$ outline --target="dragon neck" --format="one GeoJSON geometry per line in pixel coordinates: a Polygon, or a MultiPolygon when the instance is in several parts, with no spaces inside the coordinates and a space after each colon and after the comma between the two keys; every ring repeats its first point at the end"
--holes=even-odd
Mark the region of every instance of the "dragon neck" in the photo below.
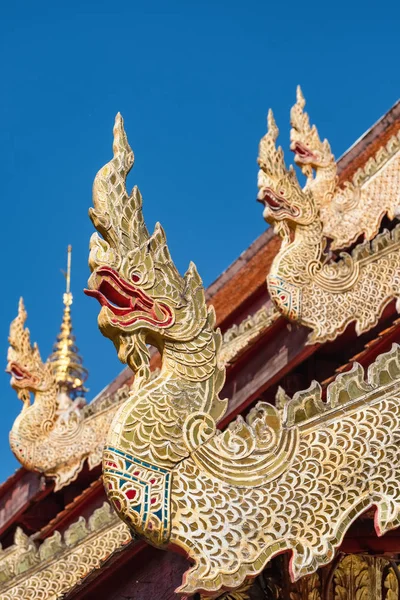
{"type": "Polygon", "coordinates": [[[312,222],[306,225],[301,225],[297,224],[294,233],[293,240],[289,241],[288,237],[284,239],[280,250],[273,262],[269,275],[269,279],[277,277],[294,286],[300,288],[308,284],[312,278],[312,273],[313,269],[322,266],[322,257],[324,249],[322,223],[318,215],[312,222]]]}
{"type": "Polygon", "coordinates": [[[32,405],[25,403],[21,412],[14,422],[11,432],[11,439],[14,441],[19,441],[25,445],[27,443],[36,443],[41,437],[45,437],[54,426],[56,420],[57,398],[57,391],[56,386],[51,386],[46,392],[36,392],[32,405]]]}
{"type": "Polygon", "coordinates": [[[189,341],[184,342],[167,340],[161,350],[162,366],[158,377],[146,383],[138,381],[133,387],[130,397],[117,413],[110,428],[107,442],[108,446],[131,455],[137,459],[146,461],[161,468],[171,469],[189,453],[182,434],[187,417],[198,412],[210,414],[217,422],[226,410],[226,402],[219,399],[218,394],[224,384],[225,370],[218,365],[217,356],[221,343],[220,330],[214,331],[214,313],[209,313],[204,325],[197,335],[189,341]]]}
{"type": "Polygon", "coordinates": [[[311,190],[315,199],[319,206],[323,206],[331,201],[337,186],[337,166],[333,156],[326,166],[319,166],[315,168],[315,177],[310,177],[308,178],[304,189],[311,190]]]}

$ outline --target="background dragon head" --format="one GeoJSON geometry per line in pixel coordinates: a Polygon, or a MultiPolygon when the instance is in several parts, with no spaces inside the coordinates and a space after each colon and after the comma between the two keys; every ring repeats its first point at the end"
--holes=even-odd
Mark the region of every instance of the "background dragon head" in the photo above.
{"type": "Polygon", "coordinates": [[[283,225],[293,229],[297,225],[307,225],[314,219],[316,212],[315,204],[311,193],[302,189],[292,166],[287,170],[285,163],[282,147],[276,148],[276,142],[279,132],[271,110],[268,114],[268,133],[260,140],[258,162],[260,168],[258,176],[258,194],[257,199],[265,206],[263,216],[267,222],[279,227],[283,225]]]}
{"type": "Polygon", "coordinates": [[[22,297],[19,302],[18,315],[12,322],[10,328],[9,339],[8,362],[6,371],[11,374],[11,385],[18,395],[23,401],[29,400],[29,393],[45,392],[55,383],[54,376],[50,365],[42,362],[37,344],[31,345],[29,329],[24,327],[27,316],[22,297]]]}
{"type": "Polygon", "coordinates": [[[308,177],[312,177],[313,169],[316,169],[331,166],[335,161],[328,140],[321,141],[316,126],[310,126],[309,117],[307,113],[303,110],[306,102],[301,90],[300,85],[297,88],[297,99],[296,104],[292,107],[290,116],[292,129],[290,133],[291,149],[295,154],[295,162],[302,170],[303,174],[308,177]]]}
{"type": "Polygon", "coordinates": [[[95,233],[91,238],[89,264],[92,274],[89,280],[87,294],[98,299],[101,305],[98,321],[101,332],[113,341],[117,349],[119,358],[141,376],[147,377],[149,373],[149,355],[147,344],[152,344],[161,349],[166,341],[185,342],[192,340],[203,327],[207,317],[207,312],[201,280],[195,266],[191,264],[184,277],[180,276],[170,256],[164,231],[158,222],[155,227],[154,232],[151,236],[144,223],[141,194],[136,186],[129,196],[126,189],[126,178],[134,162],[134,156],[127,139],[122,118],[119,113],[115,119],[113,152],[115,157],[96,174],[93,190],[93,207],[89,214],[95,227],[102,237],[95,233]]]}

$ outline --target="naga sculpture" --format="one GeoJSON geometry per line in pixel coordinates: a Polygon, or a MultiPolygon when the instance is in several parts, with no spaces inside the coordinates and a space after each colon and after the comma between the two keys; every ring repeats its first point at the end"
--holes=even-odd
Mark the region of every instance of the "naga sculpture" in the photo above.
{"type": "Polygon", "coordinates": [[[119,358],[135,371],[136,377],[128,399],[118,410],[110,427],[103,459],[104,484],[109,499],[121,519],[154,546],[184,552],[193,563],[178,591],[181,595],[200,592],[212,598],[225,589],[235,588],[261,571],[270,558],[284,551],[292,552],[291,571],[293,579],[312,572],[331,560],[350,523],[371,506],[377,506],[376,528],[379,535],[399,524],[400,494],[398,467],[400,456],[400,348],[380,357],[369,370],[366,382],[362,368],[356,364],[350,373],[338,376],[328,389],[326,404],[321,400],[321,388],[317,383],[287,401],[283,411],[260,401],[245,418],[239,417],[222,433],[216,427],[227,406],[218,396],[224,382],[224,369],[219,360],[220,332],[214,329],[214,310],[206,307],[203,286],[193,263],[182,278],[171,260],[164,233],[158,223],[150,236],[143,219],[141,195],[136,187],[129,196],[125,182],[134,160],[119,114],[114,131],[114,158],[96,174],[90,216],[99,234],[92,235],[89,263],[91,270],[87,293],[100,301],[99,329],[114,342],[119,358]],[[159,349],[163,365],[157,378],[149,380],[149,343],[159,349]]]}
{"type": "Polygon", "coordinates": [[[25,326],[27,315],[21,298],[19,305],[18,316],[11,324],[10,329],[7,372],[11,373],[11,385],[23,403],[23,408],[13,424],[10,434],[10,446],[18,461],[28,470],[37,471],[55,480],[56,491],[76,478],[87,458],[90,469],[100,463],[104,441],[104,437],[113,414],[108,410],[85,419],[82,411],[77,410],[76,404],[60,391],[52,362],[43,363],[37,344],[31,345],[29,331],[25,326]],[[34,396],[33,404],[29,403],[31,392],[34,396]]]}
{"type": "Polygon", "coordinates": [[[356,331],[358,335],[376,325],[383,310],[393,299],[397,299],[396,307],[399,311],[400,281],[400,224],[390,232],[384,231],[371,242],[365,242],[355,247],[351,254],[342,252],[337,263],[325,253],[326,240],[319,207],[309,186],[302,190],[292,166],[288,171],[285,165],[282,148],[276,148],[278,130],[271,111],[268,118],[268,133],[261,139],[259,153],[258,200],[264,204],[264,217],[282,237],[282,245],[272,264],[267,280],[270,296],[281,313],[289,319],[313,329],[308,342],[322,342],[335,339],[350,323],[355,322],[356,331]]]}
{"type": "Polygon", "coordinates": [[[321,141],[316,126],[310,126],[308,114],[304,112],[305,100],[299,86],[297,92],[297,101],[291,111],[291,149],[295,154],[295,161],[307,178],[304,191],[311,191],[315,202],[319,209],[323,227],[323,234],[332,240],[331,249],[340,249],[348,247],[362,235],[369,241],[378,233],[382,218],[386,215],[392,220],[400,214],[400,135],[393,136],[385,148],[381,149],[376,157],[363,174],[361,169],[357,172],[353,182],[346,181],[343,186],[339,186],[337,171],[337,164],[327,140],[321,141]],[[370,169],[375,175],[373,179],[368,177],[370,169]]]}

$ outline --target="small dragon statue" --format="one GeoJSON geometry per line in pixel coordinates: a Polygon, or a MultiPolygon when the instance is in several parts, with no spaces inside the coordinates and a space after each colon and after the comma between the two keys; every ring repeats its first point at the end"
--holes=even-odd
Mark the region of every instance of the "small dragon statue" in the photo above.
{"type": "Polygon", "coordinates": [[[61,394],[53,370],[52,364],[48,362],[43,364],[37,344],[31,345],[29,331],[25,326],[27,315],[22,298],[19,303],[18,315],[10,327],[7,371],[11,376],[11,385],[23,403],[22,412],[17,416],[10,433],[10,446],[17,459],[28,470],[40,472],[55,480],[55,491],[74,480],[80,471],[86,458],[91,469],[100,462],[104,440],[104,434],[112,416],[105,413],[84,420],[79,410],[75,409],[73,401],[68,399],[71,406],[67,409],[65,395],[61,394]],[[31,405],[30,398],[32,393],[35,399],[31,405]]]}
{"type": "Polygon", "coordinates": [[[214,310],[206,307],[203,286],[193,263],[182,278],[171,260],[164,233],[158,223],[150,236],[143,220],[141,195],[136,187],[128,194],[125,181],[135,159],[126,137],[121,116],[117,115],[114,131],[114,156],[95,176],[91,218],[100,235],[91,236],[89,264],[92,272],[86,293],[100,302],[99,330],[113,341],[120,359],[136,372],[135,382],[125,403],[117,410],[109,431],[103,458],[103,474],[106,493],[117,513],[134,531],[155,546],[185,553],[193,564],[177,592],[189,595],[196,592],[215,598],[224,590],[235,589],[262,571],[270,558],[284,551],[292,552],[291,572],[294,579],[311,572],[331,560],[349,524],[368,508],[377,505],[376,528],[381,533],[398,525],[400,505],[398,468],[400,448],[397,442],[400,431],[400,358],[397,346],[370,368],[367,381],[359,364],[330,385],[327,402],[323,404],[318,384],[286,401],[283,411],[261,401],[245,417],[239,417],[222,433],[215,427],[226,410],[226,402],[218,397],[224,381],[224,370],[219,359],[221,335],[214,327],[214,310]],[[149,343],[161,352],[162,367],[157,378],[149,378],[149,343]]]}
{"type": "Polygon", "coordinates": [[[343,186],[339,186],[337,171],[337,164],[331,150],[328,140],[321,141],[316,126],[310,126],[309,116],[304,110],[305,100],[299,85],[297,89],[297,101],[291,110],[291,149],[295,154],[295,161],[307,178],[304,191],[311,191],[320,212],[324,235],[332,240],[332,249],[340,249],[348,247],[362,235],[369,241],[377,235],[382,218],[386,215],[392,220],[399,215],[400,205],[400,192],[393,193],[393,190],[400,190],[400,146],[396,135],[392,140],[398,142],[391,147],[383,150],[382,165],[388,162],[393,154],[393,150],[397,150],[397,154],[390,163],[366,185],[356,185],[348,180],[343,186]]]}
{"type": "Polygon", "coordinates": [[[282,237],[282,245],[272,264],[267,280],[270,295],[280,312],[289,319],[311,328],[310,343],[334,340],[351,322],[355,322],[357,335],[376,325],[384,307],[396,297],[399,311],[400,281],[400,226],[396,226],[391,233],[386,231],[375,238],[372,243],[366,242],[355,247],[352,253],[342,253],[340,260],[334,262],[325,252],[324,228],[320,213],[320,208],[314,197],[314,192],[309,186],[302,190],[293,168],[286,169],[282,148],[276,148],[278,130],[271,110],[268,117],[268,133],[261,139],[259,153],[258,200],[264,204],[264,217],[282,237]]]}

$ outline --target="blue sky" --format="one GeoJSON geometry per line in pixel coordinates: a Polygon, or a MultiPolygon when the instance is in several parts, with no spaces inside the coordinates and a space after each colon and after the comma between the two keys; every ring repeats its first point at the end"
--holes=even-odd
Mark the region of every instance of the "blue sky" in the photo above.
{"type": "MultiPolygon", "coordinates": [[[[111,158],[112,129],[115,113],[121,110],[137,160],[128,184],[138,184],[144,197],[144,211],[149,228],[158,220],[164,225],[174,260],[182,272],[193,259],[207,286],[266,228],[256,201],[257,144],[265,129],[267,109],[273,107],[288,160],[289,109],[295,98],[295,86],[300,83],[307,99],[307,107],[322,136],[327,136],[337,157],[394,104],[400,94],[398,36],[399,2],[299,2],[235,1],[191,2],[72,0],[64,2],[7,2],[2,8],[0,35],[2,73],[0,143],[2,207],[2,293],[0,297],[0,340],[5,367],[9,322],[15,317],[19,295],[24,295],[31,333],[45,358],[50,352],[61,322],[64,281],[59,269],[65,268],[66,245],[73,244],[73,318],[78,344],[89,371],[90,400],[121,370],[113,345],[97,331],[98,303],[82,294],[88,275],[88,242],[93,229],[87,216],[95,172],[111,158]]],[[[9,376],[0,374],[2,417],[0,424],[0,481],[18,466],[8,446],[8,432],[22,405],[9,386],[9,376]]]]}

